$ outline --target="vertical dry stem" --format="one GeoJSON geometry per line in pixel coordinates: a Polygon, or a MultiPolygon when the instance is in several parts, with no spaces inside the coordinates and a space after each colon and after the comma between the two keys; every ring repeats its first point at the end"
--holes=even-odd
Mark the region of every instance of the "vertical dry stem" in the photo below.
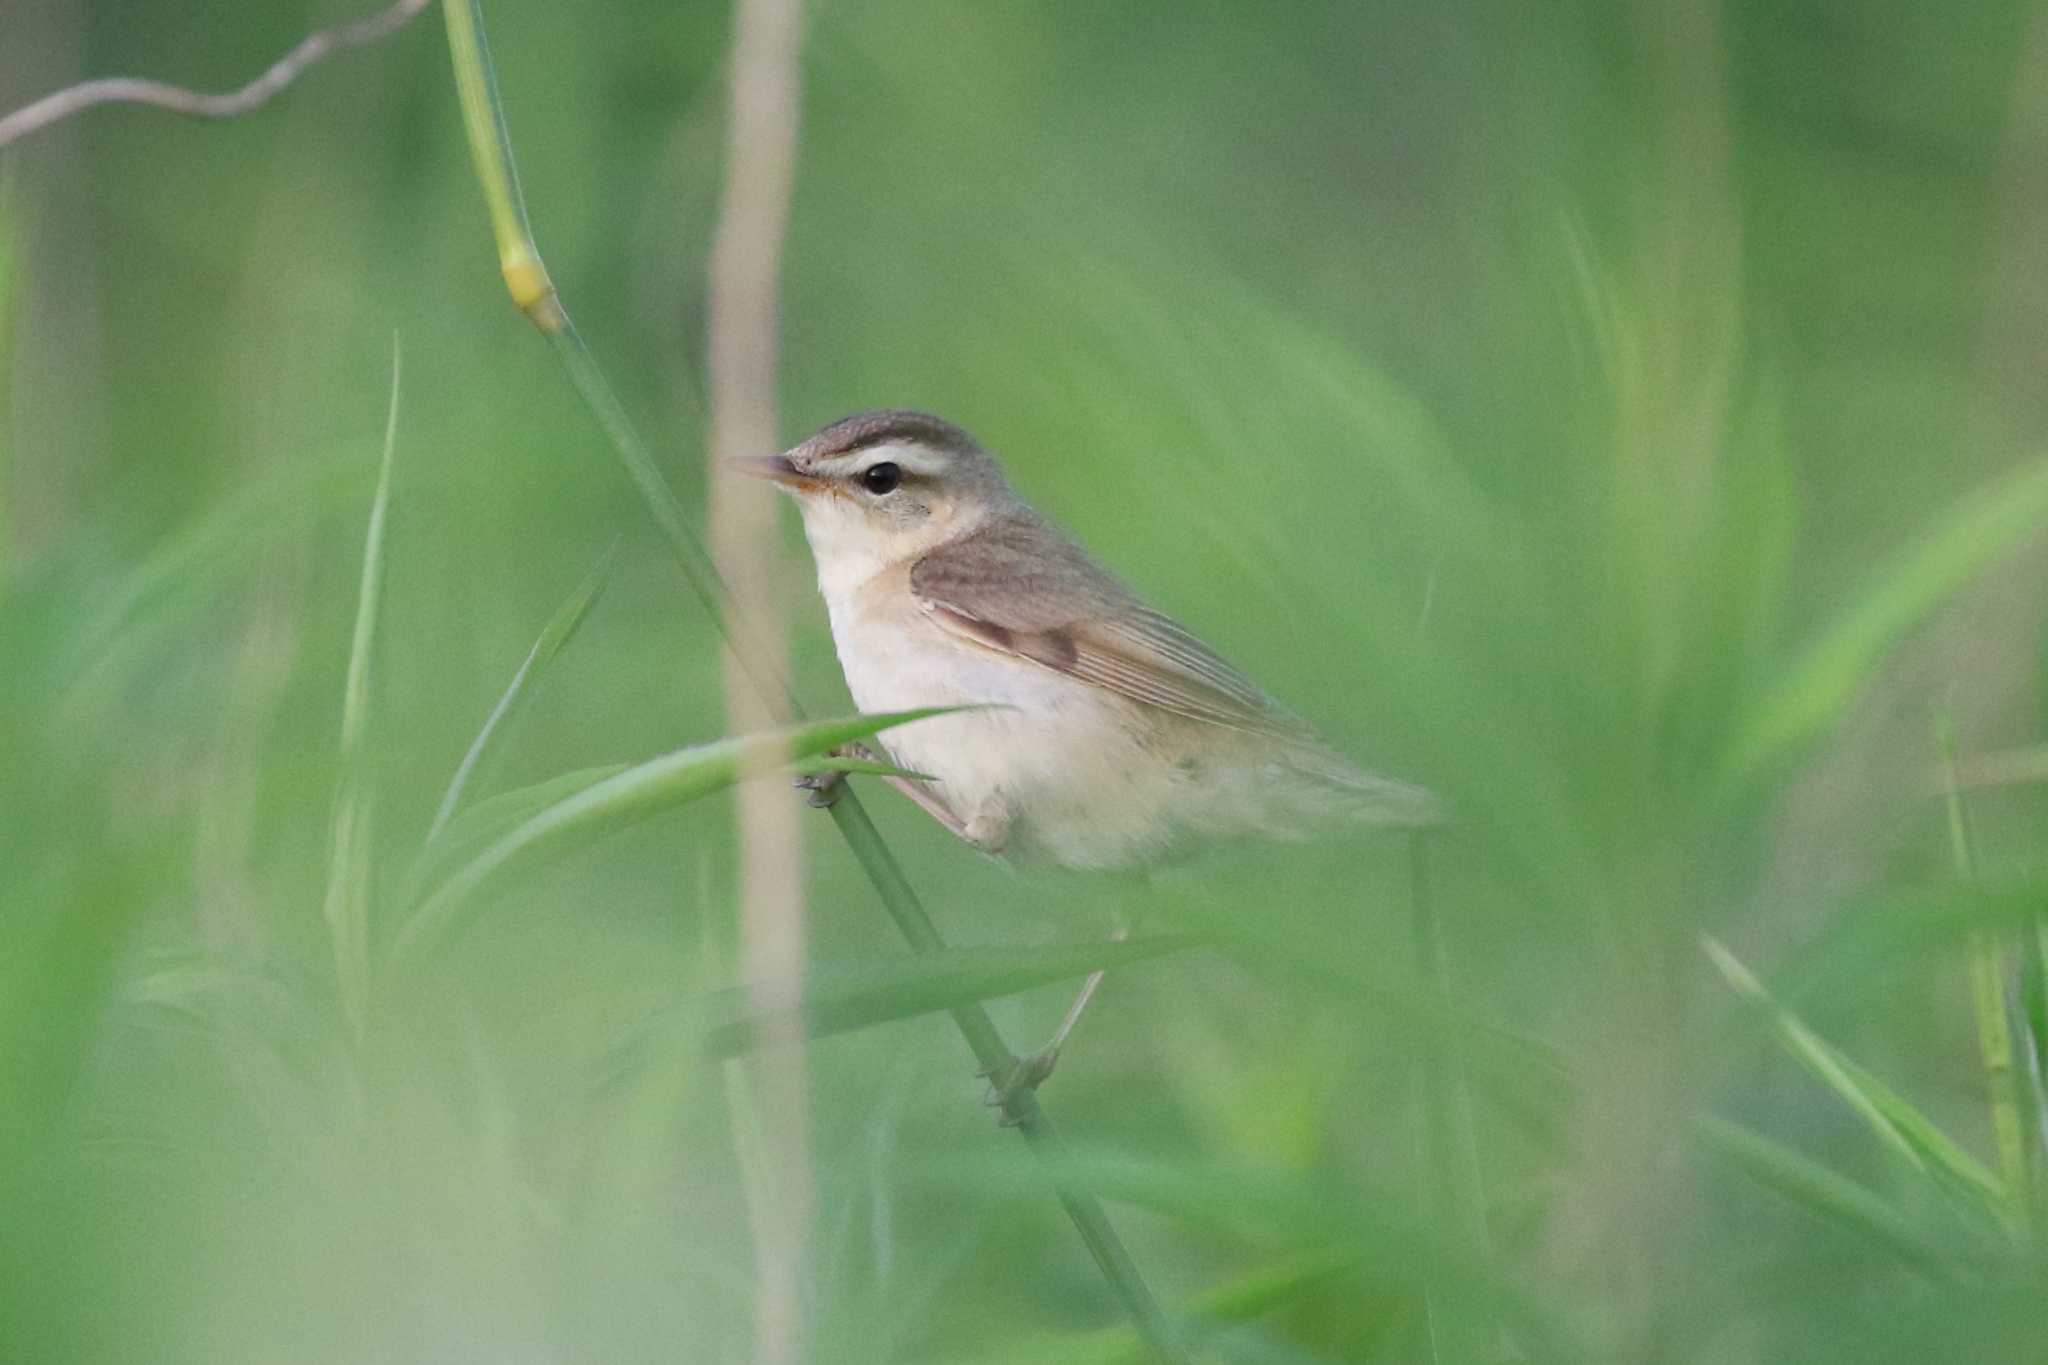
{"type": "MultiPolygon", "coordinates": [[[[756,1365],[783,1365],[803,1357],[802,1265],[812,1205],[806,1054],[798,1014],[805,949],[801,807],[780,784],[757,780],[738,787],[742,976],[763,1016],[782,1021],[749,1066],[760,1125],[740,1139],[759,1144],[746,1163],[756,1259],[755,1354],[756,1365]]],[[[709,355],[711,429],[707,449],[712,459],[777,449],[776,381],[779,258],[787,221],[796,147],[799,20],[797,0],[738,0],[731,67],[726,173],[710,262],[709,355]]],[[[730,609],[767,643],[777,673],[786,665],[777,593],[779,554],[773,495],[757,484],[713,476],[710,501],[711,549],[732,591],[730,609]]],[[[778,720],[750,676],[728,650],[724,663],[724,689],[732,733],[758,732],[778,720]]]]}

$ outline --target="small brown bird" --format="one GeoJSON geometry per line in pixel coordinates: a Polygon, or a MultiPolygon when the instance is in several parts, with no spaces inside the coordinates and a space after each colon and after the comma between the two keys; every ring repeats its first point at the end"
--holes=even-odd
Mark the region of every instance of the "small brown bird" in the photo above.
{"type": "Polygon", "coordinates": [[[893,730],[883,741],[893,762],[933,780],[898,784],[952,832],[986,853],[1086,869],[1137,868],[1208,842],[1248,837],[1295,839],[1346,822],[1419,828],[1441,821],[1440,803],[1424,788],[1360,771],[1192,633],[1139,598],[1013,491],[994,458],[961,428],[922,412],[881,409],[837,421],[782,455],[731,462],[741,471],[776,482],[797,498],[848,689],[864,712],[961,705],[986,707],[893,730]]]}

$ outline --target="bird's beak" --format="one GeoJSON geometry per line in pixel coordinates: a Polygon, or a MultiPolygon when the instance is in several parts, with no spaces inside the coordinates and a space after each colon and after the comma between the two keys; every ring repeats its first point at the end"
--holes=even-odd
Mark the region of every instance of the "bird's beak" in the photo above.
{"type": "Polygon", "coordinates": [[[786,455],[742,457],[725,458],[722,462],[725,467],[738,473],[772,482],[798,493],[815,492],[823,486],[823,482],[798,470],[786,455]]]}

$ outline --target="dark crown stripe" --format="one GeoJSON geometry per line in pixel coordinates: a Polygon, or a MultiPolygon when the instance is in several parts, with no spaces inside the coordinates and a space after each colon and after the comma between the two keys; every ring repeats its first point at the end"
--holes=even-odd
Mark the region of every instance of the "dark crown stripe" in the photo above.
{"type": "Polygon", "coordinates": [[[890,441],[912,441],[944,450],[977,448],[973,438],[963,429],[934,415],[912,410],[885,409],[860,413],[837,421],[821,430],[807,442],[812,458],[829,458],[890,441]]]}

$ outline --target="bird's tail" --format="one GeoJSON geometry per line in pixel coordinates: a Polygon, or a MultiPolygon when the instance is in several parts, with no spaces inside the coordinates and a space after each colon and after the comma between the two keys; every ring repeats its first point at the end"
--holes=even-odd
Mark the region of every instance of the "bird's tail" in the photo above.
{"type": "Polygon", "coordinates": [[[1325,789],[1337,814],[1347,821],[1391,828],[1438,828],[1448,823],[1449,815],[1444,803],[1433,791],[1419,785],[1367,772],[1331,750],[1320,748],[1303,752],[1297,761],[1299,771],[1325,789]]]}

